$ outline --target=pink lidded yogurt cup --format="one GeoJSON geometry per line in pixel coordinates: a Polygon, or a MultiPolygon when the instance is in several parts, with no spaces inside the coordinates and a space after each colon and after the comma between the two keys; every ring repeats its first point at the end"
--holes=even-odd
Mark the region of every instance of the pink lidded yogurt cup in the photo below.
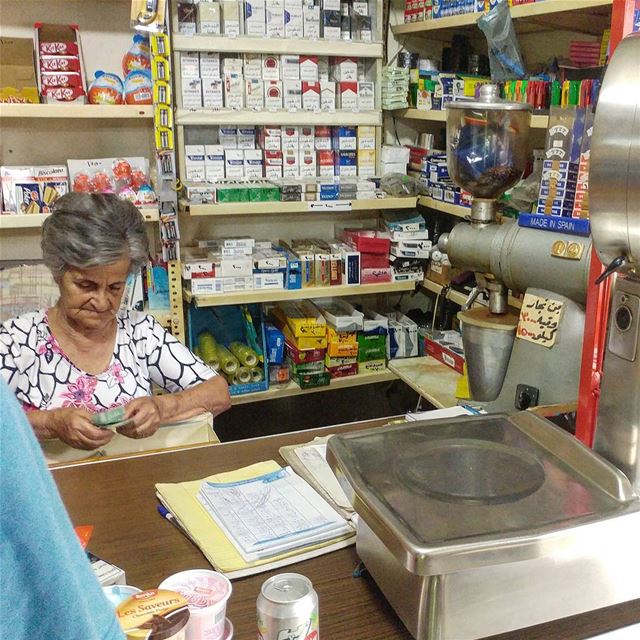
{"type": "Polygon", "coordinates": [[[227,602],[232,592],[231,582],[222,574],[209,570],[188,570],[173,575],[163,581],[159,588],[174,590],[179,593],[187,600],[190,614],[189,621],[186,631],[186,640],[226,640],[225,618],[227,602]]]}

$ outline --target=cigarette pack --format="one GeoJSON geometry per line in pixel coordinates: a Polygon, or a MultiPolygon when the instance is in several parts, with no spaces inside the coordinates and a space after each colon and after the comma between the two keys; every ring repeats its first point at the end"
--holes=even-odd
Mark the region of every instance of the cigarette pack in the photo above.
{"type": "Polygon", "coordinates": [[[245,78],[245,104],[247,109],[251,109],[260,110],[264,108],[264,91],[263,80],[256,78],[245,78]]]}
{"type": "Polygon", "coordinates": [[[197,21],[200,34],[220,35],[222,32],[222,26],[220,6],[219,2],[202,2],[198,4],[197,9],[198,16],[197,21]]]}
{"type": "Polygon", "coordinates": [[[261,149],[248,149],[244,151],[244,176],[251,179],[258,178],[262,178],[263,174],[263,153],[261,149]]]}
{"type": "Polygon", "coordinates": [[[284,14],[285,30],[285,38],[302,38],[304,34],[303,23],[303,4],[302,0],[285,0],[284,14]]]}
{"type": "Polygon", "coordinates": [[[318,81],[318,56],[312,55],[301,55],[299,58],[299,75],[301,80],[306,81],[318,81]]]}
{"type": "MultiPolygon", "coordinates": [[[[220,54],[216,52],[200,52],[199,56],[200,62],[200,77],[205,78],[221,79],[220,70],[220,54]]],[[[202,3],[206,5],[215,3],[202,3]]]]}
{"type": "Polygon", "coordinates": [[[227,178],[240,178],[244,177],[244,151],[239,149],[225,149],[225,174],[227,178]]]}
{"type": "Polygon", "coordinates": [[[358,83],[349,81],[349,82],[337,82],[338,92],[338,108],[344,110],[354,110],[358,108],[358,83]]]}
{"type": "Polygon", "coordinates": [[[297,151],[299,148],[299,140],[300,128],[297,126],[286,126],[281,129],[282,150],[288,150],[292,149],[297,151]]]}
{"type": "Polygon", "coordinates": [[[300,56],[296,55],[282,55],[280,60],[281,70],[281,76],[282,80],[300,80],[300,56]]]}
{"type": "Polygon", "coordinates": [[[245,0],[245,14],[244,12],[245,22],[244,27],[246,35],[253,36],[259,36],[264,37],[266,34],[266,5],[265,0],[245,0]]]}
{"type": "Polygon", "coordinates": [[[251,53],[245,53],[244,55],[243,70],[245,79],[263,79],[263,57],[261,54],[251,53]]]}
{"type": "Polygon", "coordinates": [[[303,34],[305,39],[316,39],[320,38],[320,5],[319,0],[303,0],[303,34]]]}
{"type": "Polygon", "coordinates": [[[358,108],[360,111],[367,110],[375,110],[375,87],[374,82],[366,81],[360,81],[358,84],[358,108]]]}
{"type": "Polygon", "coordinates": [[[222,109],[224,105],[223,92],[223,82],[221,79],[211,78],[202,78],[202,107],[210,109],[222,109]]]}
{"type": "Polygon", "coordinates": [[[219,127],[218,138],[221,145],[226,149],[232,149],[237,148],[237,141],[238,131],[237,127],[233,126],[224,125],[219,127]]]}
{"type": "Polygon", "coordinates": [[[268,38],[285,38],[284,17],[284,13],[285,5],[284,0],[266,0],[266,34],[268,38]]]}
{"type": "Polygon", "coordinates": [[[336,107],[336,83],[332,81],[320,81],[320,106],[322,111],[334,111],[336,107]]]}
{"type": "Polygon", "coordinates": [[[223,32],[225,36],[231,37],[235,37],[239,36],[241,32],[240,23],[240,3],[234,0],[224,0],[220,3],[222,18],[223,32]]]}
{"type": "Polygon", "coordinates": [[[225,73],[224,82],[224,97],[225,107],[230,109],[241,110],[244,106],[244,101],[245,89],[242,74],[233,72],[234,73],[225,73]]]}
{"type": "Polygon", "coordinates": [[[180,75],[184,82],[185,79],[200,78],[200,57],[198,52],[180,52],[180,75]]]}
{"type": "Polygon", "coordinates": [[[276,55],[268,55],[262,55],[262,78],[266,81],[280,81],[280,57],[276,55]]]}
{"type": "Polygon", "coordinates": [[[338,82],[347,81],[358,81],[358,59],[354,57],[336,57],[331,59],[331,73],[332,79],[338,82]]]}
{"type": "Polygon", "coordinates": [[[302,109],[306,111],[319,111],[321,107],[321,86],[319,82],[302,81],[302,109]]]}
{"type": "Polygon", "coordinates": [[[283,80],[283,109],[296,111],[302,108],[301,80],[283,80]]]}

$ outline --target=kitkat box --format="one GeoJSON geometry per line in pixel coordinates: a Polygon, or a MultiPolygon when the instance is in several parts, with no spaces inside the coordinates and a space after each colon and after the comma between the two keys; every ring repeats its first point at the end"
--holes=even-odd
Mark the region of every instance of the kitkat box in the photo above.
{"type": "Polygon", "coordinates": [[[49,103],[85,104],[87,87],[79,30],[77,25],[68,25],[46,24],[38,22],[34,24],[34,41],[36,68],[38,87],[42,102],[49,103]]]}

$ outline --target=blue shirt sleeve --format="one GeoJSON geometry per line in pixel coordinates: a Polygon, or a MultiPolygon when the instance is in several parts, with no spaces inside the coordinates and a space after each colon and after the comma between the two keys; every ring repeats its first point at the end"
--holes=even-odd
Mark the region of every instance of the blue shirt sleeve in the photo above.
{"type": "Polygon", "coordinates": [[[0,617],[4,629],[10,632],[11,640],[124,640],[112,606],[103,593],[75,533],[31,427],[18,403],[4,382],[0,380],[0,563],[2,575],[0,591],[0,617]]]}

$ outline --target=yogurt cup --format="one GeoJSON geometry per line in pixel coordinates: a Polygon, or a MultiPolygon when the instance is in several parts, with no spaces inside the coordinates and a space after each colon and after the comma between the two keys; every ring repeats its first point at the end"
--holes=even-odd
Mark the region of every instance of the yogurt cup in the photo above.
{"type": "Polygon", "coordinates": [[[189,570],[172,575],[161,583],[160,588],[175,591],[181,594],[187,601],[190,613],[189,624],[187,625],[186,640],[221,640],[232,637],[233,629],[230,622],[225,619],[227,601],[232,591],[231,583],[224,575],[210,570],[189,570]],[[231,635],[227,636],[226,621],[230,629],[231,635]]]}
{"type": "Polygon", "coordinates": [[[224,632],[222,638],[222,640],[232,640],[233,636],[233,626],[231,622],[227,617],[225,620],[224,632]]]}
{"type": "Polygon", "coordinates": [[[141,590],[133,586],[127,585],[111,585],[102,587],[103,591],[114,607],[114,608],[129,597],[133,595],[141,592],[141,590]]]}
{"type": "Polygon", "coordinates": [[[186,629],[190,615],[189,608],[185,599],[177,592],[165,589],[152,589],[132,595],[116,607],[116,612],[120,625],[126,636],[127,640],[186,640],[186,629]]]}

